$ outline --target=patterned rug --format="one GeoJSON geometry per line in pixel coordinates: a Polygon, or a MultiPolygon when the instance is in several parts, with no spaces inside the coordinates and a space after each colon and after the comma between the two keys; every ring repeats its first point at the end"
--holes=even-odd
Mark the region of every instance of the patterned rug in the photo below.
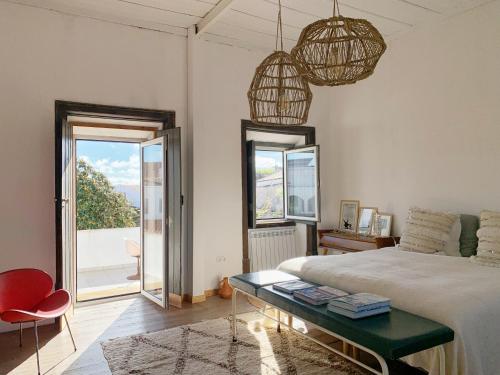
{"type": "Polygon", "coordinates": [[[146,334],[115,339],[102,343],[104,354],[113,375],[135,374],[140,375],[168,374],[185,375],[269,375],[273,374],[302,375],[364,375],[368,372],[306,339],[284,328],[277,334],[275,324],[255,313],[241,314],[238,319],[238,342],[233,344],[229,319],[217,319],[146,334]]]}

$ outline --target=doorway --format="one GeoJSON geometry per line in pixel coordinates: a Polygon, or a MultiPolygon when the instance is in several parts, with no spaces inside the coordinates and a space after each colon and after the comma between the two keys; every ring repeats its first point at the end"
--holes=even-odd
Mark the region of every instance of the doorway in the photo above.
{"type": "Polygon", "coordinates": [[[180,129],[175,128],[175,114],[170,111],[160,111],[56,101],[56,189],[55,193],[56,217],[56,287],[71,290],[74,303],[139,292],[163,307],[168,309],[170,301],[179,302],[182,291],[181,223],[182,219],[180,175],[180,129]],[[161,195],[151,216],[151,186],[156,195],[161,195]],[[151,162],[149,152],[152,143],[160,147],[155,150],[160,159],[151,162]],[[151,241],[152,221],[156,240],[151,241]],[[155,281],[152,289],[151,275],[155,275],[155,281]]]}
{"type": "MultiPolygon", "coordinates": [[[[79,132],[80,127],[74,127],[76,162],[76,290],[78,302],[102,298],[126,295],[140,292],[141,257],[140,234],[140,214],[141,210],[140,187],[140,139],[127,141],[93,139],[88,136],[82,137],[79,132]]],[[[125,135],[128,130],[122,130],[118,133],[125,135]]]]}

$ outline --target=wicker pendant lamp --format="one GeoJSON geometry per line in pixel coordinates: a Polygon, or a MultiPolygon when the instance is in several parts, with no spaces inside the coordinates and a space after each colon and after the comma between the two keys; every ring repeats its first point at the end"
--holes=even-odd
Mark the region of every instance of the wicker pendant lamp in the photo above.
{"type": "Polygon", "coordinates": [[[281,10],[281,1],[279,1],[279,7],[277,27],[275,52],[268,56],[257,68],[249,90],[247,94],[249,100],[251,120],[256,124],[267,125],[301,125],[307,122],[309,109],[312,99],[312,94],[307,80],[302,77],[290,54],[283,51],[283,44],[281,10]],[[278,40],[281,44],[278,50],[278,40]]]}
{"type": "Polygon", "coordinates": [[[382,36],[374,26],[368,20],[347,18],[340,15],[337,0],[333,0],[333,17],[312,23],[303,30],[296,45],[292,50],[291,54],[296,62],[301,72],[311,84],[322,86],[335,86],[355,83],[356,81],[366,78],[372,74],[379,59],[386,49],[386,45],[382,36]]]}

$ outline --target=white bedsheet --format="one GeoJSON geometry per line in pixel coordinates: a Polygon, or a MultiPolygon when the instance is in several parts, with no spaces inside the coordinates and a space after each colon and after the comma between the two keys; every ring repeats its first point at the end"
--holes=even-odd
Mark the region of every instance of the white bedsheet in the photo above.
{"type": "MultiPolygon", "coordinates": [[[[309,281],[342,289],[352,293],[359,292],[370,292],[391,298],[393,306],[444,324],[455,330],[455,340],[445,346],[447,375],[500,375],[500,269],[482,266],[473,263],[467,258],[432,255],[408,252],[393,248],[384,249],[340,255],[295,258],[283,262],[278,268],[283,271],[294,274],[309,281]]],[[[439,374],[438,359],[435,350],[429,350],[404,358],[411,365],[424,368],[432,375],[439,374]]]]}

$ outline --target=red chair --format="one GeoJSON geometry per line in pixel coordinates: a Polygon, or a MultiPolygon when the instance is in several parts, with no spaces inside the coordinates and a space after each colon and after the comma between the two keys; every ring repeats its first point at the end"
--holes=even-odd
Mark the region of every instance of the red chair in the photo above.
{"type": "Polygon", "coordinates": [[[71,296],[69,292],[63,289],[52,292],[53,282],[50,276],[46,273],[40,270],[34,269],[17,269],[0,273],[0,320],[15,324],[19,323],[19,345],[22,346],[22,323],[27,322],[34,322],[38,373],[40,373],[38,333],[38,321],[46,319],[53,319],[63,316],[67,325],[75,351],[77,350],[73,336],[65,314],[71,303],[71,296]]]}

